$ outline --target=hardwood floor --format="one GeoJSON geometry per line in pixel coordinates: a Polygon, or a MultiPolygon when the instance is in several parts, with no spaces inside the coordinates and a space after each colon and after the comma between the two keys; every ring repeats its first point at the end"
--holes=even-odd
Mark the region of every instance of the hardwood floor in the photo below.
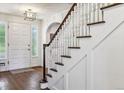
{"type": "Polygon", "coordinates": [[[0,90],[40,90],[40,86],[39,83],[42,77],[42,68],[40,67],[34,67],[36,68],[31,68],[35,70],[27,72],[19,73],[14,74],[9,71],[7,72],[0,72],[0,90]]]}

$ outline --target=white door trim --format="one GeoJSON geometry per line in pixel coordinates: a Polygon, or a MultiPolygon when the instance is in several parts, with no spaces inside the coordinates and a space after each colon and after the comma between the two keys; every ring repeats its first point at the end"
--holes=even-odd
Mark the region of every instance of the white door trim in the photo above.
{"type": "MultiPolygon", "coordinates": [[[[29,34],[29,41],[28,41],[30,44],[30,48],[31,50],[31,28],[30,24],[25,24],[24,22],[25,25],[29,25],[29,31],[30,29],[29,34]]],[[[30,50],[29,56],[29,62],[30,60],[28,67],[31,67],[31,52],[30,50]]],[[[10,22],[9,25],[10,27],[10,24],[15,24],[13,23],[18,24],[24,24],[22,23],[14,22],[10,22]]],[[[8,33],[8,39],[10,38],[10,32],[9,34],[10,30],[10,28],[9,26],[8,33]]],[[[8,48],[9,52],[8,50],[8,59],[10,62],[9,56],[10,58],[9,53],[10,49],[9,48],[10,46],[8,48]]],[[[8,66],[8,70],[12,70],[10,68],[10,63],[8,66]]],[[[10,44],[10,40],[8,40],[8,43],[10,44]]],[[[27,43],[27,45],[28,45],[28,44],[27,43]]],[[[24,68],[25,68],[25,67],[24,66],[24,68]]]]}

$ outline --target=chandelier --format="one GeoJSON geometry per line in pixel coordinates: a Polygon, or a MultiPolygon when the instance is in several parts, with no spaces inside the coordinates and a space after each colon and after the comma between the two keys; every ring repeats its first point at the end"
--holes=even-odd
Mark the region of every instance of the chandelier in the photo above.
{"type": "Polygon", "coordinates": [[[31,21],[37,20],[36,19],[36,13],[34,11],[33,13],[31,9],[27,9],[29,10],[25,11],[24,16],[25,17],[24,20],[31,21]]]}

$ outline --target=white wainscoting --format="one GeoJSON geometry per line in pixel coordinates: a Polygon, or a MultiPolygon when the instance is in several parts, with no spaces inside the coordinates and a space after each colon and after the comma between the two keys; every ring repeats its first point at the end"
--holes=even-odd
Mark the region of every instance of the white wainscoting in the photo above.
{"type": "Polygon", "coordinates": [[[86,70],[87,72],[86,67],[86,58],[88,57],[83,58],[85,59],[80,60],[80,62],[79,62],[73,67],[68,71],[68,89],[71,90],[79,90],[86,89],[86,70]]]}
{"type": "Polygon", "coordinates": [[[87,56],[86,56],[82,58],[78,63],[68,70],[69,71],[65,74],[58,80],[57,81],[51,89],[64,90],[62,89],[69,90],[82,90],[86,89],[87,85],[86,86],[87,82],[87,79],[86,81],[87,75],[86,76],[87,70],[87,56]]]}
{"type": "Polygon", "coordinates": [[[124,24],[122,24],[118,29],[114,31],[101,42],[98,46],[94,48],[92,52],[93,52],[92,55],[93,60],[92,60],[94,64],[93,65],[93,70],[94,78],[93,76],[94,82],[94,89],[124,89],[124,34],[123,30],[124,28],[124,24]]]}
{"type": "Polygon", "coordinates": [[[55,84],[53,88],[56,89],[63,90],[64,88],[64,76],[62,76],[55,84]]]}

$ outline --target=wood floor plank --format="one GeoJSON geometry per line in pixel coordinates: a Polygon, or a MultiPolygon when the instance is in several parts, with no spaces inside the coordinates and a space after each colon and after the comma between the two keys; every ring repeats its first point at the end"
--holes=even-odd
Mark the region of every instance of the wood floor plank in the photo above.
{"type": "Polygon", "coordinates": [[[42,70],[44,70],[40,67],[35,67],[37,68],[31,68],[35,70],[27,72],[19,73],[14,74],[8,71],[9,72],[0,72],[0,90],[40,90],[40,86],[39,83],[41,79],[42,75],[42,70]]]}

